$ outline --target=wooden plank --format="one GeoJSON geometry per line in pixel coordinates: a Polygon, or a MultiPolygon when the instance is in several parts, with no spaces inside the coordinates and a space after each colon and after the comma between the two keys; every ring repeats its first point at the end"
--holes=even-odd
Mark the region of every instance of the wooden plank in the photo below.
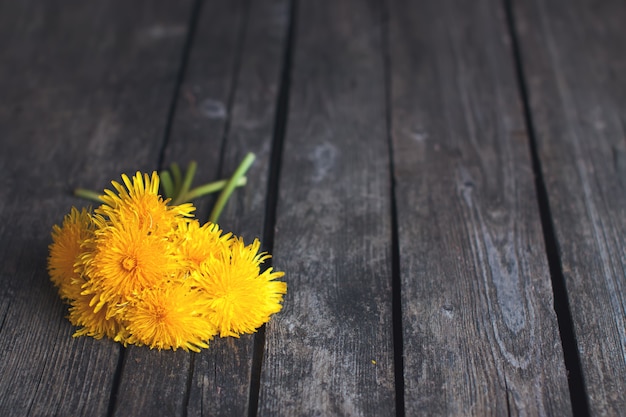
{"type": "Polygon", "coordinates": [[[392,127],[402,289],[405,401],[406,415],[571,415],[571,407],[535,191],[527,136],[502,5],[497,0],[418,2],[391,0],[389,17],[392,127]]]}
{"type": "Polygon", "coordinates": [[[0,415],[107,415],[120,346],[112,342],[70,337],[74,330],[65,317],[67,309],[58,298],[45,269],[51,226],[60,222],[72,204],[85,204],[69,195],[75,185],[99,187],[125,170],[153,168],[159,154],[186,24],[189,2],[95,2],[25,2],[2,2],[0,13],[0,90],[3,96],[0,112],[2,191],[0,202],[1,229],[0,252],[1,307],[0,350],[0,415]]]}
{"type": "MultiPolygon", "coordinates": [[[[228,131],[232,97],[235,92],[239,62],[243,53],[241,44],[247,23],[247,0],[236,0],[227,2],[207,1],[201,3],[184,76],[177,100],[171,135],[164,153],[164,162],[166,166],[175,161],[182,166],[193,160],[198,161],[197,183],[212,181],[220,175],[220,156],[228,131]]],[[[197,216],[207,218],[211,200],[203,199],[197,201],[197,216]]]]}
{"type": "Polygon", "coordinates": [[[570,2],[513,2],[529,96],[529,102],[544,179],[574,326],[574,330],[591,415],[621,415],[626,408],[626,258],[626,148],[625,133],[626,95],[625,60],[626,40],[623,27],[626,20],[626,7],[623,1],[594,1],[579,0],[570,2]]]}
{"type": "Polygon", "coordinates": [[[297,14],[287,131],[282,161],[274,252],[276,261],[287,273],[289,288],[282,311],[268,325],[258,413],[264,416],[322,415],[395,416],[392,330],[390,177],[385,112],[385,91],[380,4],[376,2],[350,1],[299,2],[297,14]]]}
{"type": "MultiPolygon", "coordinates": [[[[289,0],[268,0],[263,2],[252,1],[248,2],[247,21],[235,91],[234,90],[220,176],[227,176],[232,174],[247,152],[255,152],[256,159],[247,176],[248,180],[246,187],[237,191],[225,209],[220,220],[221,227],[243,237],[247,243],[257,238],[261,239],[263,249],[267,250],[264,232],[269,184],[268,183],[279,88],[289,17],[289,0]]],[[[257,378],[253,373],[254,335],[246,335],[238,339],[228,338],[214,340],[212,349],[195,356],[192,383],[190,387],[188,417],[207,415],[255,415],[253,411],[249,414],[251,388],[252,378],[257,378]]],[[[273,262],[278,270],[283,270],[282,259],[277,259],[273,262]]]]}
{"type": "MultiPolygon", "coordinates": [[[[198,183],[230,176],[247,152],[254,152],[258,158],[249,172],[247,187],[237,190],[220,219],[221,228],[243,236],[249,243],[256,237],[262,238],[267,184],[275,109],[287,23],[287,1],[274,0],[267,2],[232,1],[228,2],[205,2],[201,9],[185,75],[178,99],[171,137],[165,150],[165,161],[183,164],[195,159],[199,164],[198,183]]],[[[157,354],[146,349],[129,349],[121,377],[115,415],[176,415],[189,416],[214,415],[248,415],[254,336],[247,335],[237,339],[213,339],[209,349],[197,354],[162,352],[157,354]]],[[[206,222],[212,198],[198,201],[197,217],[206,222]]]]}

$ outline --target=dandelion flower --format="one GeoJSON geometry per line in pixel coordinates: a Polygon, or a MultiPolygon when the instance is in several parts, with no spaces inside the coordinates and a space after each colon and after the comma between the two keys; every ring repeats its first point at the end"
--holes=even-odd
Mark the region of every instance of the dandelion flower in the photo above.
{"type": "Polygon", "coordinates": [[[112,339],[119,338],[124,339],[123,335],[127,333],[117,319],[106,317],[107,307],[95,312],[94,307],[90,305],[91,297],[87,295],[80,295],[79,297],[71,301],[68,318],[73,325],[80,328],[74,333],[74,337],[83,336],[90,336],[96,339],[100,339],[106,336],[112,339]]]}
{"type": "Polygon", "coordinates": [[[82,282],[84,282],[81,277],[76,265],[78,258],[81,253],[81,246],[82,242],[93,234],[93,224],[91,219],[91,215],[85,208],[79,212],[76,208],[72,207],[70,213],[65,216],[63,223],[61,227],[57,225],[53,226],[52,236],[53,242],[49,247],[50,252],[48,262],[48,269],[52,282],[58,287],[61,298],[68,300],[75,299],[80,295],[82,282]]]}
{"type": "Polygon", "coordinates": [[[206,315],[205,302],[200,291],[181,284],[174,284],[164,287],[147,289],[142,292],[130,302],[124,313],[124,322],[131,335],[128,339],[128,343],[140,345],[146,345],[151,348],[175,350],[179,348],[198,352],[202,348],[208,348],[208,342],[216,333],[215,326],[211,324],[206,315]]]}
{"type": "Polygon", "coordinates": [[[175,230],[175,226],[180,219],[191,217],[195,207],[189,203],[173,206],[167,204],[169,200],[165,200],[158,194],[159,184],[159,176],[153,171],[151,178],[146,174],[142,175],[138,171],[131,181],[128,176],[122,174],[123,185],[115,181],[111,181],[116,192],[106,189],[100,198],[104,203],[95,211],[105,219],[128,222],[133,221],[141,228],[146,228],[153,232],[168,232],[175,230]]]}
{"type": "Polygon", "coordinates": [[[222,259],[226,256],[229,256],[230,241],[232,237],[231,233],[223,235],[217,224],[210,223],[200,226],[198,221],[193,221],[181,225],[178,231],[180,236],[179,249],[181,255],[191,270],[197,269],[205,260],[215,258],[222,259]]]}
{"type": "Polygon", "coordinates": [[[274,280],[285,274],[281,272],[276,272],[269,268],[259,275],[259,264],[271,256],[264,253],[258,253],[260,246],[259,240],[255,240],[253,244],[245,246],[242,239],[238,238],[232,240],[231,254],[229,259],[223,260],[214,259],[206,262],[201,265],[196,278],[207,295],[209,300],[208,304],[210,308],[209,317],[217,328],[221,337],[230,336],[239,337],[240,334],[255,332],[258,328],[268,321],[271,315],[281,310],[282,295],[286,293],[286,283],[274,280]]]}
{"type": "Polygon", "coordinates": [[[96,313],[106,303],[112,305],[125,302],[134,294],[150,287],[157,287],[168,280],[174,278],[179,273],[180,267],[179,257],[176,253],[175,243],[157,234],[150,234],[135,224],[114,223],[97,231],[93,240],[88,243],[91,249],[84,254],[82,260],[89,280],[84,293],[93,294],[92,304],[96,305],[96,313]]]}

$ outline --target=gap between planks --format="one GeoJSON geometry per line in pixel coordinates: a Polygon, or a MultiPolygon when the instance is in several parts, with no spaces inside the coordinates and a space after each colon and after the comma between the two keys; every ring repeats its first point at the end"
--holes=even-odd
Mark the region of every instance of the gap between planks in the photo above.
{"type": "MultiPolygon", "coordinates": [[[[298,0],[289,0],[289,19],[283,56],[279,89],[275,112],[274,132],[272,140],[272,147],[270,153],[270,165],[268,175],[268,181],[263,236],[262,251],[272,253],[274,245],[276,218],[279,192],[279,183],[283,153],[283,146],[288,118],[289,100],[293,54],[293,49],[297,23],[298,0]]],[[[248,417],[257,417],[260,391],[262,368],[266,341],[265,332],[266,328],[264,324],[254,336],[254,343],[250,384],[248,417]]],[[[274,267],[271,257],[266,262],[268,268],[274,267]]]]}
{"type": "Polygon", "coordinates": [[[389,151],[389,178],[391,202],[390,206],[391,216],[391,258],[392,264],[391,268],[392,280],[392,308],[394,373],[396,417],[405,417],[404,355],[403,327],[402,314],[402,290],[400,268],[400,248],[398,230],[398,216],[396,200],[396,186],[394,176],[395,169],[392,131],[391,64],[389,26],[390,13],[388,2],[382,6],[381,24],[383,43],[382,47],[384,71],[387,139],[389,151]]]}
{"type": "Polygon", "coordinates": [[[584,416],[589,415],[589,404],[587,398],[581,363],[574,331],[571,309],[567,294],[560,256],[558,251],[556,235],[554,228],[550,206],[537,145],[537,141],[526,82],[526,77],[523,67],[518,35],[512,3],[513,0],[503,0],[507,26],[511,40],[511,48],[519,91],[522,102],[525,123],[528,134],[531,159],[543,235],[552,285],[555,311],[557,318],[564,358],[565,366],[568,372],[568,382],[573,416],[584,416]]]}

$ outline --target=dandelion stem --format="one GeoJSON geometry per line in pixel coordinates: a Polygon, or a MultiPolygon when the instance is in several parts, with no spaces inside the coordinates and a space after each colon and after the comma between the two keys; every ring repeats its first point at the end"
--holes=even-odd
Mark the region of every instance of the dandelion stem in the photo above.
{"type": "MultiPolygon", "coordinates": [[[[187,202],[200,197],[213,193],[217,192],[223,189],[227,184],[228,180],[219,180],[199,186],[189,191],[185,196],[183,201],[187,202]]],[[[247,178],[245,176],[240,178],[236,185],[238,187],[245,186],[247,182],[247,178]]]]}
{"type": "MultiPolygon", "coordinates": [[[[186,191],[182,188],[177,190],[172,180],[172,177],[169,171],[163,170],[159,175],[161,184],[163,188],[163,194],[165,198],[170,199],[170,204],[177,205],[188,202],[215,192],[221,191],[229,184],[230,180],[226,179],[207,183],[186,191]]],[[[99,193],[86,189],[80,188],[74,189],[74,195],[78,197],[99,203],[102,203],[99,193]]],[[[232,188],[245,186],[248,179],[244,176],[240,176],[232,188]]],[[[196,165],[191,170],[195,175],[196,165]]],[[[193,180],[193,174],[189,177],[193,180]]]]}
{"type": "Polygon", "coordinates": [[[174,183],[174,188],[172,198],[175,199],[180,193],[181,186],[182,182],[182,176],[181,171],[177,163],[172,163],[170,166],[170,170],[172,174],[174,183]]]}
{"type": "Polygon", "coordinates": [[[74,195],[78,197],[93,201],[98,203],[102,203],[102,200],[100,198],[100,194],[93,191],[81,188],[78,188],[74,190],[74,195]]]}
{"type": "Polygon", "coordinates": [[[216,224],[226,203],[230,197],[238,182],[245,174],[254,161],[255,157],[254,153],[248,153],[235,171],[233,175],[229,180],[219,196],[217,201],[209,217],[209,221],[216,224]]]}
{"type": "Polygon", "coordinates": [[[186,196],[191,186],[194,177],[197,170],[197,164],[195,161],[191,161],[189,164],[184,177],[181,188],[178,191],[177,195],[172,205],[177,205],[182,203],[187,200],[186,196]]]}
{"type": "Polygon", "coordinates": [[[165,197],[171,199],[175,198],[175,193],[174,186],[171,175],[168,171],[165,170],[160,173],[160,180],[163,190],[165,197]]]}

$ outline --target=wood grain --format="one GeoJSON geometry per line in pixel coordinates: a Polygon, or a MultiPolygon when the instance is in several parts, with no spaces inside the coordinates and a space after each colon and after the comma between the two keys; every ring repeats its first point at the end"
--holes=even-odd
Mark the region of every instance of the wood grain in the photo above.
{"type": "Polygon", "coordinates": [[[626,109],[626,60],[623,52],[626,48],[623,26],[626,19],[626,8],[623,2],[597,2],[581,0],[561,4],[557,2],[514,2],[516,19],[528,89],[531,114],[561,261],[591,415],[621,415],[626,408],[626,316],[626,163],[625,119],[626,109]]]}
{"type": "Polygon", "coordinates": [[[286,272],[289,289],[282,312],[271,320],[267,328],[267,340],[261,380],[259,416],[363,415],[380,416],[395,415],[392,330],[390,171],[385,115],[384,73],[381,22],[382,12],[377,2],[347,1],[299,2],[296,20],[287,130],[282,161],[274,252],[275,258],[286,272]]]}
{"type": "Polygon", "coordinates": [[[0,415],[106,415],[120,348],[113,342],[71,337],[74,330],[65,317],[67,309],[58,298],[45,269],[51,226],[60,222],[71,206],[86,203],[69,196],[76,185],[100,189],[123,171],[153,168],[159,154],[189,8],[189,2],[154,4],[150,2],[40,2],[2,2],[0,13],[0,89],[3,99],[0,109],[2,192],[0,203],[1,314],[0,343],[0,415]]]}
{"type": "Polygon", "coordinates": [[[402,288],[405,402],[406,415],[568,415],[572,413],[543,240],[526,133],[503,10],[497,1],[464,2],[451,0],[419,3],[391,0],[389,13],[391,93],[391,111],[402,288]]]}

